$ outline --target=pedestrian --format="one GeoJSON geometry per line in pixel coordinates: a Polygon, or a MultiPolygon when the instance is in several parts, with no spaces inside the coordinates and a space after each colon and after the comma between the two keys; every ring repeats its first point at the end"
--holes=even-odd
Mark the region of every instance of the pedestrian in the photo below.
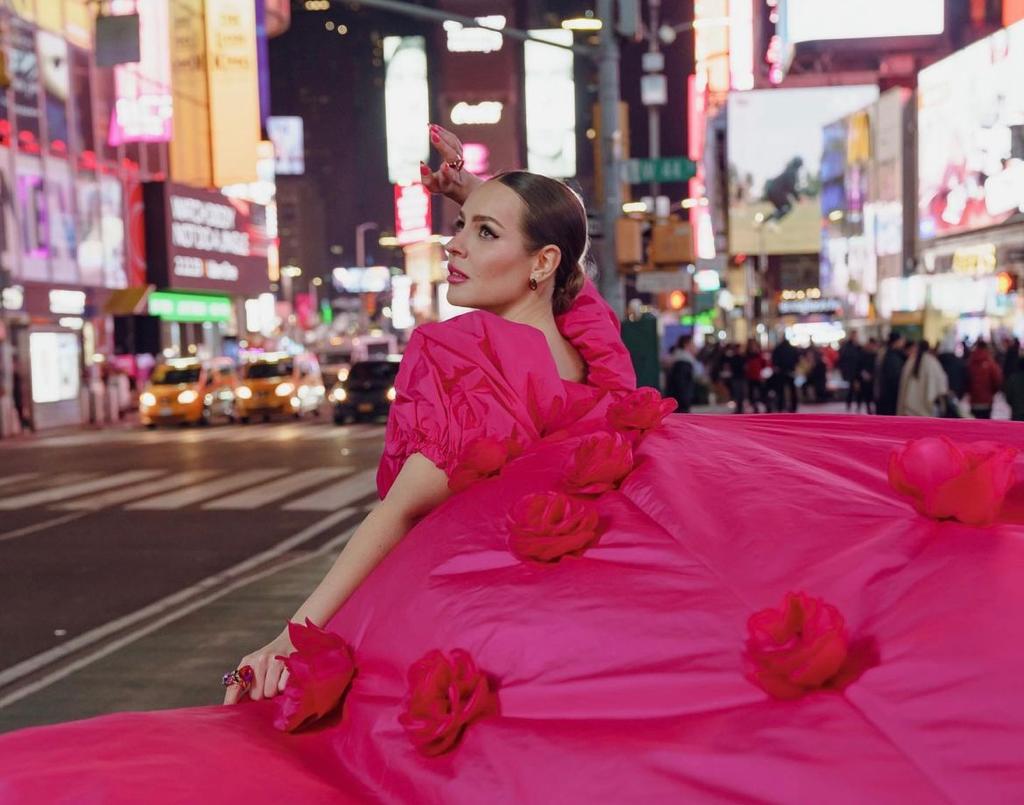
{"type": "Polygon", "coordinates": [[[800,358],[800,354],[796,347],[783,335],[782,339],[772,352],[772,362],[774,369],[773,379],[777,400],[778,411],[787,410],[794,414],[798,409],[798,394],[795,379],[795,374],[800,358]]]}
{"type": "Polygon", "coordinates": [[[914,347],[902,370],[897,409],[897,414],[903,416],[941,416],[946,414],[946,405],[949,389],[947,376],[938,360],[932,352],[927,341],[921,339],[914,347]]]}
{"type": "Polygon", "coordinates": [[[666,383],[666,394],[677,400],[679,413],[689,413],[693,403],[695,385],[698,379],[702,374],[697,357],[697,350],[691,333],[680,336],[670,358],[671,362],[666,383]]]}
{"type": "Polygon", "coordinates": [[[957,354],[957,343],[955,337],[947,337],[939,349],[938,359],[946,373],[950,389],[950,394],[958,400],[965,396],[967,389],[967,378],[966,363],[963,357],[957,354]]]}
{"type": "Polygon", "coordinates": [[[1020,361],[1020,352],[1019,341],[1008,352],[1007,365],[1013,369],[1007,372],[1004,385],[1004,394],[1011,410],[1011,419],[1015,421],[1024,421],[1024,361],[1020,361]]]}
{"type": "Polygon", "coordinates": [[[991,355],[987,342],[981,337],[974,345],[967,363],[968,391],[971,412],[974,417],[980,419],[991,419],[993,401],[996,394],[1003,386],[1003,372],[991,355]]]}
{"type": "Polygon", "coordinates": [[[902,371],[906,360],[905,352],[906,342],[902,334],[898,331],[891,331],[886,347],[881,353],[877,367],[876,381],[877,387],[877,414],[891,416],[896,415],[902,371]]]}
{"type": "Polygon", "coordinates": [[[12,391],[12,401],[18,421],[22,431],[35,431],[34,423],[30,412],[31,406],[26,399],[21,368],[15,355],[13,362],[12,391]]]}
{"type": "Polygon", "coordinates": [[[768,368],[768,363],[759,344],[754,338],[748,340],[745,360],[744,371],[750,403],[754,413],[759,413],[759,402],[763,407],[766,413],[769,409],[769,404],[765,392],[764,372],[768,368]]]}
{"type": "Polygon", "coordinates": [[[744,411],[744,405],[747,395],[746,358],[745,353],[738,344],[729,344],[727,358],[730,381],[730,394],[735,407],[734,412],[741,415],[744,411]]]}
{"type": "Polygon", "coordinates": [[[846,394],[846,409],[848,413],[858,398],[860,390],[859,374],[862,354],[863,350],[859,343],[858,335],[855,330],[843,343],[840,348],[838,358],[838,367],[842,378],[847,385],[846,394]]]}
{"type": "Polygon", "coordinates": [[[862,405],[868,415],[875,413],[875,390],[876,362],[879,350],[879,341],[872,336],[861,350],[858,363],[857,383],[856,412],[860,413],[862,405]]]}

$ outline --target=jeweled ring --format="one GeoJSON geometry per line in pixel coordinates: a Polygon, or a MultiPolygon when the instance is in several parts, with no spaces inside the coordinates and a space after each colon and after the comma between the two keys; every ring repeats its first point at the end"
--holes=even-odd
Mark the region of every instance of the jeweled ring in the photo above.
{"type": "Polygon", "coordinates": [[[239,685],[243,692],[251,686],[254,680],[254,671],[251,666],[247,665],[224,674],[222,678],[222,685],[225,687],[230,687],[234,685],[239,685]]]}
{"type": "Polygon", "coordinates": [[[447,166],[457,172],[462,171],[465,162],[464,158],[460,156],[458,159],[451,161],[446,162],[447,166]]]}

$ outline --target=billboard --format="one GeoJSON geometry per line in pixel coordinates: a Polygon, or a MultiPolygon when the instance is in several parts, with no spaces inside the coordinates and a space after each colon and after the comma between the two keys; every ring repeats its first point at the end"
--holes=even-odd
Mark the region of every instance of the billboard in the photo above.
{"type": "Polygon", "coordinates": [[[240,199],[229,198],[218,192],[198,189],[170,183],[155,182],[144,185],[145,242],[150,281],[166,288],[212,290],[254,297],[268,290],[266,217],[265,208],[240,199]]]}
{"type": "MultiPolygon", "coordinates": [[[[576,115],[573,52],[564,48],[551,46],[527,40],[524,44],[525,85],[525,105],[528,170],[553,177],[567,178],[576,176],[576,115]]],[[[537,30],[529,32],[535,37],[564,45],[573,45],[573,31],[559,30],[537,30]]]]}
{"type": "Polygon", "coordinates": [[[846,0],[785,0],[782,18],[785,26],[783,37],[788,44],[810,41],[941,35],[944,30],[945,0],[860,0],[854,4],[846,0]]]}
{"type": "Polygon", "coordinates": [[[918,177],[919,234],[923,240],[998,225],[1024,210],[1024,81],[1024,21],[997,33],[921,71],[918,83],[918,177]]]}
{"type": "Polygon", "coordinates": [[[272,116],[267,119],[267,133],[274,146],[274,167],[276,175],[300,175],[304,173],[304,139],[303,118],[296,116],[272,116]]]}
{"type": "Polygon", "coordinates": [[[807,254],[819,252],[821,243],[820,175],[823,127],[872,102],[878,97],[878,89],[873,84],[795,89],[760,90],[730,94],[728,102],[729,240],[731,254],[807,254]]]}
{"type": "Polygon", "coordinates": [[[390,36],[384,38],[386,135],[389,181],[395,185],[420,181],[419,162],[429,160],[429,99],[427,79],[427,61],[424,36],[390,36]]]}
{"type": "Polygon", "coordinates": [[[259,101],[255,6],[251,0],[206,0],[206,36],[213,185],[218,186],[254,182],[257,178],[257,153],[261,137],[259,101]]]}
{"type": "Polygon", "coordinates": [[[173,34],[170,38],[173,105],[173,137],[170,143],[170,175],[175,181],[202,187],[210,186],[213,180],[210,147],[210,117],[206,62],[206,35],[203,9],[205,0],[172,0],[170,8],[173,34]]]}
{"type": "Polygon", "coordinates": [[[169,25],[168,0],[150,0],[138,3],[133,0],[112,0],[111,10],[114,15],[139,13],[140,62],[118,65],[114,69],[116,99],[108,135],[110,145],[116,145],[129,142],[165,142],[171,140],[172,103],[168,29],[169,25]]]}
{"type": "Polygon", "coordinates": [[[420,184],[394,186],[395,228],[397,240],[400,245],[406,245],[430,238],[432,225],[430,193],[420,184]]]}

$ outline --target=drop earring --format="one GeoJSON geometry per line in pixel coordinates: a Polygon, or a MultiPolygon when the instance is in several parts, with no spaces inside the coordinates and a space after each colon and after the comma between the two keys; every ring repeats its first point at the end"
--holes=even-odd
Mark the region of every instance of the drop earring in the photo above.
{"type": "Polygon", "coordinates": [[[537,280],[532,276],[529,281],[529,287],[532,291],[536,291],[538,287],[537,280]]]}

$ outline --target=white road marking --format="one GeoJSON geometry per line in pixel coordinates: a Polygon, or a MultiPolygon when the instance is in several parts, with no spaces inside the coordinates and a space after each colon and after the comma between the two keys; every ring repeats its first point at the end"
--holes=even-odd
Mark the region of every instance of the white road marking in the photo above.
{"type": "Polygon", "coordinates": [[[178,473],[176,472],[167,477],[150,482],[114,490],[97,496],[93,496],[57,506],[54,508],[78,511],[89,511],[113,506],[151,496],[169,490],[191,485],[203,481],[217,474],[215,470],[198,470],[178,473]]]}
{"type": "Polygon", "coordinates": [[[376,469],[362,471],[345,479],[339,483],[331,485],[304,497],[291,501],[282,507],[287,511],[334,511],[348,505],[376,491],[376,469]]]}
{"type": "Polygon", "coordinates": [[[74,484],[53,484],[47,489],[0,499],[0,510],[14,510],[52,503],[141,480],[164,474],[165,470],[147,469],[149,470],[132,470],[74,484]]]}
{"type": "Polygon", "coordinates": [[[242,487],[267,481],[273,477],[285,474],[288,470],[284,468],[267,469],[267,468],[251,470],[221,478],[208,484],[203,484],[156,497],[149,500],[139,501],[125,506],[125,510],[159,510],[163,511],[177,509],[212,498],[218,495],[234,491],[242,487]]]}
{"type": "Polygon", "coordinates": [[[26,473],[17,473],[0,479],[0,487],[13,485],[25,481],[36,478],[39,474],[31,471],[26,473]]]}
{"type": "Polygon", "coordinates": [[[247,489],[206,504],[202,508],[215,510],[238,509],[253,509],[277,501],[296,493],[303,489],[352,474],[353,470],[349,468],[314,468],[280,479],[264,486],[247,489]]]}

